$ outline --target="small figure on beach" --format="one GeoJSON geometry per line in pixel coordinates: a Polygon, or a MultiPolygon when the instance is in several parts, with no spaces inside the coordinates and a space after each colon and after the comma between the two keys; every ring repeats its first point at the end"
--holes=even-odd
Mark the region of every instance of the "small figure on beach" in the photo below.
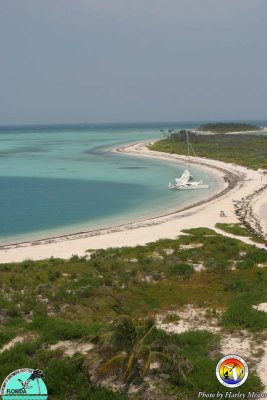
{"type": "Polygon", "coordinates": [[[220,217],[225,217],[226,216],[224,211],[222,209],[220,212],[220,217]]]}

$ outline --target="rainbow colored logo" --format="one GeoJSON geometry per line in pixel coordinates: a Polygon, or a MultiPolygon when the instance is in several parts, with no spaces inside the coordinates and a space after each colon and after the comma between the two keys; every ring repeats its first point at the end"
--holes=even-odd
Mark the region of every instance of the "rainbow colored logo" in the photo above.
{"type": "Polygon", "coordinates": [[[217,378],[222,385],[233,388],[240,386],[245,382],[248,376],[248,368],[247,364],[241,357],[234,355],[228,355],[221,359],[218,363],[216,369],[216,374],[217,378]]]}

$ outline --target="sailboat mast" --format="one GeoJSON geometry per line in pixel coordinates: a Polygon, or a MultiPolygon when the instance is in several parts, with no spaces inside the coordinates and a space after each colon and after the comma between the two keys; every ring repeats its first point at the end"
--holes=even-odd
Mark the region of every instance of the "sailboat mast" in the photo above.
{"type": "Polygon", "coordinates": [[[188,156],[188,167],[190,174],[191,172],[190,157],[190,147],[189,142],[188,131],[186,131],[187,148],[188,156]]]}

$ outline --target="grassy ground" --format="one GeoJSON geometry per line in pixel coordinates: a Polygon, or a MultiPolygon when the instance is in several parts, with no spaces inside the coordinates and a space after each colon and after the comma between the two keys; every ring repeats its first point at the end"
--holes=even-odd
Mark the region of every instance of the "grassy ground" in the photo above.
{"type": "MultiPolygon", "coordinates": [[[[197,156],[215,159],[226,162],[234,163],[254,169],[262,168],[263,169],[267,169],[267,135],[259,135],[249,134],[243,135],[239,134],[231,135],[220,134],[214,135],[199,135],[190,133],[190,141],[197,155],[197,156]]],[[[173,134],[170,139],[161,140],[149,147],[153,150],[179,154],[187,154],[187,150],[185,138],[178,134],[173,134]]]]}
{"type": "MultiPolygon", "coordinates": [[[[0,326],[0,348],[6,343],[19,334],[36,335],[32,343],[18,345],[13,349],[0,354],[0,382],[14,369],[24,366],[37,367],[45,370],[47,377],[46,381],[53,400],[74,399],[124,399],[125,395],[117,395],[103,389],[93,389],[81,362],[74,357],[65,359],[60,353],[50,351],[48,345],[61,340],[74,340],[95,334],[117,314],[128,313],[137,318],[154,316],[165,311],[176,309],[188,304],[222,311],[221,326],[227,331],[246,329],[252,332],[261,332],[267,328],[267,314],[252,309],[252,305],[267,301],[267,268],[257,268],[258,265],[267,265],[267,253],[237,240],[224,237],[207,228],[189,229],[177,240],[163,240],[143,246],[95,251],[89,260],[75,256],[67,261],[55,259],[34,262],[29,260],[22,263],[0,265],[1,280],[0,287],[0,309],[5,311],[6,319],[0,326]],[[58,390],[55,377],[58,372],[63,383],[58,390]],[[194,264],[202,264],[206,269],[195,273],[194,264]]],[[[176,377],[171,377],[170,384],[163,390],[174,392],[177,398],[192,398],[198,390],[221,389],[215,380],[209,378],[214,375],[216,360],[211,357],[209,343],[219,343],[211,333],[197,333],[182,334],[172,339],[181,347],[181,351],[194,363],[195,368],[186,383],[180,384],[176,377]],[[199,367],[205,362],[206,366],[204,370],[199,367]]],[[[245,387],[253,391],[261,386],[258,380],[252,373],[245,387]]]]}
{"type": "Polygon", "coordinates": [[[244,226],[240,223],[229,224],[225,223],[216,223],[216,225],[215,226],[223,231],[238,236],[248,237],[253,241],[257,243],[262,243],[262,238],[251,232],[244,226]]]}

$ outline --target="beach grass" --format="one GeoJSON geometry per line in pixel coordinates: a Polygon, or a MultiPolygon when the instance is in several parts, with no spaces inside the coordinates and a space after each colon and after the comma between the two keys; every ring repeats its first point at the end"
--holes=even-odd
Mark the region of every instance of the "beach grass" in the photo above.
{"type": "MultiPolygon", "coordinates": [[[[61,353],[49,351],[49,345],[64,340],[75,341],[94,336],[116,316],[122,314],[129,314],[135,319],[155,317],[159,314],[168,315],[168,311],[178,311],[188,304],[196,308],[212,310],[222,315],[218,322],[226,332],[243,329],[259,333],[266,329],[267,319],[265,314],[253,309],[252,306],[267,301],[266,285],[267,281],[267,263],[267,253],[255,247],[234,239],[222,236],[209,228],[186,229],[183,234],[175,240],[165,239],[143,246],[105,249],[92,251],[90,259],[74,256],[69,260],[51,259],[39,261],[28,260],[21,263],[0,264],[1,281],[0,286],[0,298],[1,310],[5,310],[4,323],[0,325],[0,343],[1,347],[18,335],[34,337],[31,343],[18,344],[14,348],[0,354],[0,363],[5,366],[0,372],[0,381],[11,371],[24,365],[45,369],[47,373],[47,382],[54,400],[66,399],[73,390],[73,399],[126,399],[125,395],[113,393],[108,390],[95,388],[88,380],[87,373],[76,358],[65,359],[61,353]],[[60,393],[57,389],[54,374],[65,375],[60,393]],[[82,385],[69,382],[74,374],[82,385]],[[202,269],[198,270],[194,267],[200,265],[202,269]]],[[[190,332],[180,335],[175,335],[172,339],[181,348],[182,354],[194,363],[195,367],[187,382],[181,383],[177,377],[170,375],[168,383],[162,390],[168,393],[180,393],[183,399],[192,396],[203,387],[213,390],[217,389],[217,382],[207,377],[207,370],[213,373],[217,361],[212,358],[208,343],[218,343],[218,339],[208,332],[190,332]],[[204,361],[208,369],[200,370],[200,366],[204,361]]],[[[262,388],[258,378],[252,374],[246,384],[248,389],[262,388]]],[[[179,316],[167,322],[179,322],[179,316]]]]}

